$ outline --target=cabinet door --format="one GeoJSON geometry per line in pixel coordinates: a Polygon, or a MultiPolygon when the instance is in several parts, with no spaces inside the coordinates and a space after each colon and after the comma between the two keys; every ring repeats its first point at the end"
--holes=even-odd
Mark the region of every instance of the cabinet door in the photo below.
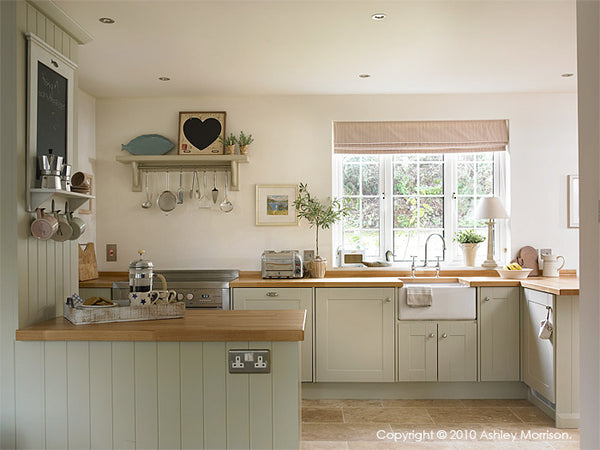
{"type": "Polygon", "coordinates": [[[496,287],[494,288],[481,288],[480,293],[480,359],[481,381],[519,381],[520,377],[519,332],[519,287],[496,287]]]}
{"type": "MultiPolygon", "coordinates": [[[[553,341],[556,329],[550,341],[538,338],[540,323],[546,318],[547,312],[546,306],[553,306],[553,295],[540,292],[529,289],[524,289],[523,346],[523,374],[524,382],[551,402],[555,402],[554,377],[554,354],[553,341]]],[[[551,312],[550,317],[553,324],[555,320],[551,312]]]]}
{"type": "Polygon", "coordinates": [[[438,381],[477,381],[477,321],[445,321],[443,322],[438,322],[438,381]]]}
{"type": "Polygon", "coordinates": [[[337,381],[377,382],[394,381],[394,288],[316,288],[316,308],[315,312],[316,322],[316,381],[322,382],[337,381]]]}
{"type": "Polygon", "coordinates": [[[313,382],[313,318],[312,295],[312,288],[233,288],[233,309],[240,310],[299,310],[303,309],[307,311],[305,327],[304,340],[301,344],[301,381],[306,382],[313,382]]]}
{"type": "Polygon", "coordinates": [[[398,365],[399,381],[437,381],[437,323],[424,321],[399,321],[398,326],[398,365]]]}

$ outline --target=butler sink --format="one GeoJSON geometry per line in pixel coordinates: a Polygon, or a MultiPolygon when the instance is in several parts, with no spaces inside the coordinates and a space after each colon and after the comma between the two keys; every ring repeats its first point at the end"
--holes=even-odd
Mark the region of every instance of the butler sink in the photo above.
{"type": "Polygon", "coordinates": [[[432,283],[409,283],[399,289],[398,302],[398,318],[401,320],[472,320],[476,318],[476,288],[465,286],[458,283],[446,282],[434,282],[432,283]],[[406,297],[407,289],[412,286],[419,287],[431,287],[432,291],[432,306],[414,307],[408,306],[406,302],[406,297]]]}

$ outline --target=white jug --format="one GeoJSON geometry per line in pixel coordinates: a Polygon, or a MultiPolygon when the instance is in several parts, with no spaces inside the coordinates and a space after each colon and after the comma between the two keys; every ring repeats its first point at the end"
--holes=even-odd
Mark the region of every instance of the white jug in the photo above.
{"type": "Polygon", "coordinates": [[[543,277],[559,277],[559,271],[564,267],[565,263],[565,258],[562,256],[558,256],[550,254],[550,255],[542,255],[543,261],[543,277]],[[559,259],[562,259],[562,263],[559,267],[559,259]]]}

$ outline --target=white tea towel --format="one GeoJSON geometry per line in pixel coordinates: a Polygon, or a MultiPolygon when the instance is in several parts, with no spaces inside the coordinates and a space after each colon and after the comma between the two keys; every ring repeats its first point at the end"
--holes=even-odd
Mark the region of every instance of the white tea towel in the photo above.
{"type": "Polygon", "coordinates": [[[408,306],[415,307],[423,307],[432,306],[433,297],[432,294],[432,288],[423,286],[407,286],[407,295],[406,302],[408,306]]]}

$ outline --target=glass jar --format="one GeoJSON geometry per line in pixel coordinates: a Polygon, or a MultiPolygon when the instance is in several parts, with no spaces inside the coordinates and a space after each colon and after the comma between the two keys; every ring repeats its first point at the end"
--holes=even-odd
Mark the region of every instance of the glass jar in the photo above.
{"type": "Polygon", "coordinates": [[[129,266],[129,292],[150,292],[152,289],[153,263],[147,260],[143,260],[143,256],[146,250],[139,250],[140,259],[131,262],[129,266]]]}

